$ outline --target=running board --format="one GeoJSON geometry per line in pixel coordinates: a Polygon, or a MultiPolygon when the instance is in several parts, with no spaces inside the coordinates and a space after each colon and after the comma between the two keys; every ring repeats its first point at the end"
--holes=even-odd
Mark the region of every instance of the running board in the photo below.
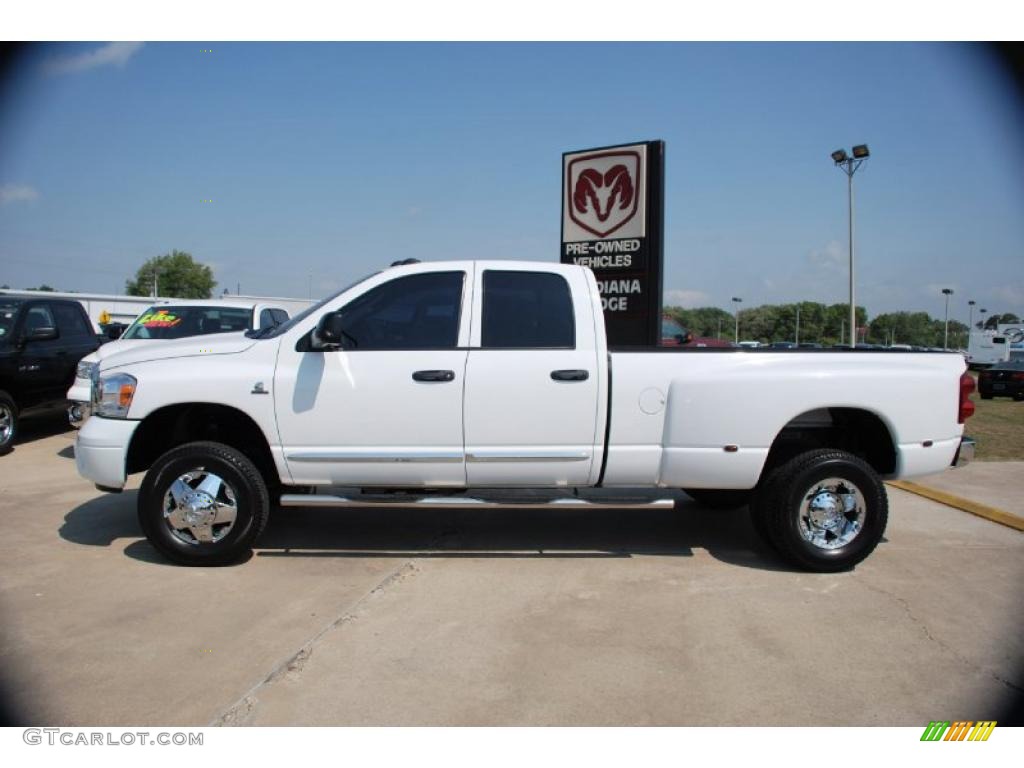
{"type": "Polygon", "coordinates": [[[427,497],[404,500],[362,500],[330,495],[304,494],[287,494],[280,497],[280,506],[285,507],[375,508],[437,507],[441,508],[508,509],[548,510],[553,509],[614,509],[631,510],[672,509],[675,505],[674,499],[660,499],[647,502],[598,502],[575,498],[568,498],[534,502],[515,502],[489,501],[477,498],[457,497],[427,497]]]}

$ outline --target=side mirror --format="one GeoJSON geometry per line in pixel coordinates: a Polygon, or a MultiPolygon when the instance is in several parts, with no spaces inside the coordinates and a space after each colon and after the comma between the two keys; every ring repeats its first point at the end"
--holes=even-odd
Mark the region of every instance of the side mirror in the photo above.
{"type": "Polygon", "coordinates": [[[59,335],[57,328],[50,326],[36,327],[22,336],[22,342],[37,341],[48,341],[57,339],[59,335]]]}
{"type": "Polygon", "coordinates": [[[343,348],[343,340],[347,335],[344,330],[341,312],[331,312],[322,316],[311,336],[311,349],[315,351],[323,351],[334,350],[343,348]]]}
{"type": "Polygon", "coordinates": [[[123,325],[108,325],[105,330],[104,335],[110,340],[116,340],[121,336],[125,329],[123,325]]]}

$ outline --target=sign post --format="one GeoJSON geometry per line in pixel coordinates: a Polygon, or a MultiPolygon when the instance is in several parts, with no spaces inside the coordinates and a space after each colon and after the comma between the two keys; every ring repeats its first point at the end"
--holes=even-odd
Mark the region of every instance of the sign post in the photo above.
{"type": "Polygon", "coordinates": [[[563,153],[561,261],[593,268],[600,289],[609,344],[613,346],[646,346],[659,344],[662,307],[664,188],[664,142],[659,140],[563,153]]]}

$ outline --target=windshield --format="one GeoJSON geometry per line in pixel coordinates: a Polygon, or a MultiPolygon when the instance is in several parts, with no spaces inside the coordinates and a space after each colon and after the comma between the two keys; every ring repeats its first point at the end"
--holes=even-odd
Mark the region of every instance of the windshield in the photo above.
{"type": "Polygon", "coordinates": [[[252,309],[235,307],[158,305],[149,308],[138,317],[121,337],[123,339],[177,339],[200,335],[242,331],[252,328],[252,309]]]}
{"type": "Polygon", "coordinates": [[[17,311],[22,302],[15,299],[3,299],[0,303],[0,339],[8,338],[13,331],[13,327],[16,317],[17,311]]]}
{"type": "Polygon", "coordinates": [[[286,332],[306,318],[322,309],[322,307],[342,294],[379,273],[379,271],[365,276],[341,289],[309,307],[282,324],[265,329],[250,331],[245,334],[252,338],[274,338],[286,332]]]}

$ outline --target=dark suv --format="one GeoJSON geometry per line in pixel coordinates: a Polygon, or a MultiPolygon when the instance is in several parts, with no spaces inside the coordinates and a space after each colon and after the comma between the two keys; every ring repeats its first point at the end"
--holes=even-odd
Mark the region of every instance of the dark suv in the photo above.
{"type": "Polygon", "coordinates": [[[0,453],[8,452],[16,436],[20,417],[24,414],[67,405],[66,393],[75,378],[77,364],[81,358],[97,349],[100,342],[81,304],[77,301],[56,299],[25,299],[0,295],[0,453]]]}

